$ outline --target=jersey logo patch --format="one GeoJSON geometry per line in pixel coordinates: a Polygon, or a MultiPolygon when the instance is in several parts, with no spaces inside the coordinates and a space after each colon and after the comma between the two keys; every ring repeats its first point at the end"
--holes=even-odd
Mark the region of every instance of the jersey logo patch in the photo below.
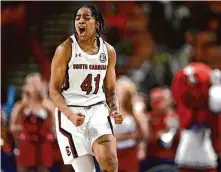
{"type": "Polygon", "coordinates": [[[100,56],[100,61],[101,63],[105,63],[107,60],[106,55],[103,53],[101,53],[100,56]]]}

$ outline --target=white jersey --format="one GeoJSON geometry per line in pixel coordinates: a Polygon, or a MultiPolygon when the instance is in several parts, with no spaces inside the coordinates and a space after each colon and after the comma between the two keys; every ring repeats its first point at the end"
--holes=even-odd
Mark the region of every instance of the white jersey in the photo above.
{"type": "Polygon", "coordinates": [[[75,37],[76,36],[71,36],[73,41],[72,46],[72,56],[69,62],[66,75],[62,89],[62,94],[67,105],[88,106],[97,103],[101,101],[105,101],[105,95],[103,91],[103,83],[106,73],[108,62],[108,53],[106,45],[102,38],[99,38],[100,45],[98,53],[93,55],[88,54],[81,49],[75,37]]]}

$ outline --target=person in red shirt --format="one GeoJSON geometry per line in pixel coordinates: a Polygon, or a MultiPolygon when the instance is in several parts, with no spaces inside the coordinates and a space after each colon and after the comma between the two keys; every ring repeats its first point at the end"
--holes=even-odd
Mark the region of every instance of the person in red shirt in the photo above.
{"type": "Polygon", "coordinates": [[[12,112],[12,116],[10,124],[10,128],[14,135],[18,143],[17,160],[18,172],[26,172],[30,167],[34,167],[38,171],[44,172],[48,171],[48,168],[52,166],[53,160],[52,144],[54,140],[53,131],[52,132],[53,126],[53,119],[51,111],[49,107],[44,103],[44,99],[41,94],[36,87],[36,86],[32,80],[33,75],[29,75],[25,81],[25,87],[24,85],[22,100],[21,100],[15,104],[12,112]]]}
{"type": "MultiPolygon", "coordinates": [[[[45,81],[40,73],[32,73],[26,78],[29,78],[26,84],[34,84],[36,89],[40,92],[43,99],[42,104],[43,102],[44,106],[48,108],[51,112],[54,115],[55,107],[48,95],[48,86],[47,81],[45,81]]],[[[72,167],[69,165],[64,165],[61,154],[58,144],[55,132],[55,123],[54,125],[55,120],[53,115],[52,116],[52,128],[53,134],[55,138],[53,142],[52,141],[53,157],[53,163],[52,172],[55,168],[59,169],[57,170],[62,172],[64,171],[66,172],[70,172],[72,171],[72,167]]]]}
{"type": "Polygon", "coordinates": [[[172,101],[171,97],[170,90],[166,88],[158,88],[151,89],[149,101],[150,100],[151,111],[148,112],[148,116],[149,134],[147,145],[146,159],[141,165],[141,171],[148,170],[154,170],[166,169],[171,171],[171,172],[176,170],[174,163],[174,158],[177,146],[178,135],[176,134],[179,126],[179,122],[177,114],[174,111],[171,106],[172,105],[172,101]],[[165,140],[164,137],[174,130],[175,131],[173,135],[174,138],[168,142],[162,142],[165,140]]]}
{"type": "Polygon", "coordinates": [[[174,78],[172,85],[172,91],[177,107],[177,113],[180,119],[180,123],[182,130],[180,142],[178,148],[175,159],[179,167],[181,172],[201,171],[206,172],[215,172],[217,165],[217,154],[219,157],[221,150],[221,82],[221,72],[218,70],[213,70],[204,63],[196,62],[190,64],[183,69],[177,72],[174,78]]]}

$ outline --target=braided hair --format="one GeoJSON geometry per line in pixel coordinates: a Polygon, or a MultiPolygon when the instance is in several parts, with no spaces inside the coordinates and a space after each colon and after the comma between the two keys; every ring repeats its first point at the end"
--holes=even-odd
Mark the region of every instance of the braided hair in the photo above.
{"type": "MultiPolygon", "coordinates": [[[[96,29],[97,36],[100,37],[102,33],[103,35],[104,33],[104,26],[105,28],[104,19],[102,13],[96,6],[92,5],[83,5],[78,8],[77,9],[74,15],[74,20],[75,20],[77,13],[79,9],[84,7],[90,9],[91,13],[91,16],[94,17],[96,22],[99,23],[99,28],[96,29]]],[[[74,34],[77,35],[76,29],[75,27],[75,23],[74,25],[74,34]]]]}

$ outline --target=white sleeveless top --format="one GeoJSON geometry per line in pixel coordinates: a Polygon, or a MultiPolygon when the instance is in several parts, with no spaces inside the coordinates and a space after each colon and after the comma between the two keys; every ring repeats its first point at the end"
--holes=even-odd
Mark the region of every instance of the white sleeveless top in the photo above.
{"type": "Polygon", "coordinates": [[[88,106],[97,103],[101,101],[105,101],[105,95],[103,91],[103,83],[106,73],[108,62],[108,53],[106,45],[102,38],[99,38],[100,45],[98,53],[93,55],[88,54],[81,49],[74,35],[70,37],[73,39],[72,48],[72,56],[68,64],[66,75],[62,88],[62,94],[67,105],[88,106]]]}
{"type": "MultiPolygon", "coordinates": [[[[114,130],[114,133],[117,134],[125,134],[130,132],[132,133],[136,132],[136,124],[134,119],[133,116],[129,115],[125,115],[123,123],[120,125],[114,123],[114,119],[112,122],[114,130]]],[[[123,149],[132,147],[136,145],[136,140],[132,138],[128,139],[119,141],[117,141],[117,148],[119,149],[123,149]]]]}

